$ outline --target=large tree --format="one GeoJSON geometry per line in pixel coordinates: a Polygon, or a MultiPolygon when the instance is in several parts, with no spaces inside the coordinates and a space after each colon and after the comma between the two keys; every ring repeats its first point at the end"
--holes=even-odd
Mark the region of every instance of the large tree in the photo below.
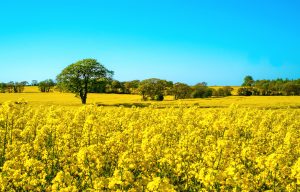
{"type": "Polygon", "coordinates": [[[86,104],[87,96],[88,93],[97,82],[97,80],[105,78],[105,79],[109,79],[112,78],[113,73],[114,72],[107,69],[101,64],[94,59],[83,59],[66,67],[57,77],[57,81],[58,85],[62,90],[66,90],[75,93],[80,96],[82,103],[82,104],[86,104]]]}

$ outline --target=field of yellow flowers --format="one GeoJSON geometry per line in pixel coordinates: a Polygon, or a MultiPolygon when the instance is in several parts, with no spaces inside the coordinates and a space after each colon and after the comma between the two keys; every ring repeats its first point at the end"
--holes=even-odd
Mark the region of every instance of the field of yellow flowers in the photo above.
{"type": "Polygon", "coordinates": [[[92,105],[77,108],[51,107],[33,107],[25,103],[5,102],[0,106],[0,191],[156,191],[263,191],[267,190],[278,191],[300,191],[300,109],[279,109],[275,110],[241,107],[234,105],[224,108],[203,109],[198,106],[176,106],[159,109],[154,106],[142,108],[106,107],[99,107],[92,105]]]}

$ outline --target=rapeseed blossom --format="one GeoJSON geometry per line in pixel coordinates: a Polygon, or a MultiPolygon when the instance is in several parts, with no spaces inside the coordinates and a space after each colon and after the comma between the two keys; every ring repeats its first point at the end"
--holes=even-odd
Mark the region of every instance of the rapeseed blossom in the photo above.
{"type": "Polygon", "coordinates": [[[203,109],[197,106],[189,107],[182,105],[161,109],[153,107],[141,108],[108,108],[93,106],[86,106],[73,110],[60,107],[32,107],[24,103],[5,102],[0,107],[0,191],[150,191],[299,191],[300,181],[300,109],[286,109],[276,110],[247,108],[234,105],[228,108],[214,109],[203,109]]]}

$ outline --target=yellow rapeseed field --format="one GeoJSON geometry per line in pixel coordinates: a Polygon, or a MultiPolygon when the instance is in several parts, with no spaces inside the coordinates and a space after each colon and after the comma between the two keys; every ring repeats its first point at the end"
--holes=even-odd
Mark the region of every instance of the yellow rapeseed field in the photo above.
{"type": "Polygon", "coordinates": [[[44,106],[38,107],[23,103],[5,102],[0,106],[0,191],[7,191],[183,191],[299,191],[300,179],[300,109],[279,109],[281,110],[241,107],[234,105],[224,108],[216,108],[204,109],[199,106],[191,106],[179,105],[172,107],[158,108],[154,105],[145,108],[101,107],[94,105],[89,105],[76,108],[61,107],[57,105],[50,107],[44,106]]]}
{"type": "Polygon", "coordinates": [[[299,191],[300,179],[300,111],[300,97],[288,97],[280,96],[268,97],[256,96],[246,97],[234,96],[223,98],[175,100],[169,95],[164,102],[142,102],[139,95],[88,94],[88,103],[85,107],[80,104],[80,99],[69,93],[41,93],[32,86],[23,93],[0,93],[0,191],[268,191],[299,191]]]}

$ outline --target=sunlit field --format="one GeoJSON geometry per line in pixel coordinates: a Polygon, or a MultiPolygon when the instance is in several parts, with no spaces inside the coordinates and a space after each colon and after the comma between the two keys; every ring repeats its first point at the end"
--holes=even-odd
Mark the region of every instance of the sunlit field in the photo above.
{"type": "MultiPolygon", "coordinates": [[[[241,107],[234,105],[224,108],[212,108],[204,109],[199,105],[188,107],[180,104],[176,107],[157,108],[153,106],[142,108],[107,107],[91,105],[74,108],[70,108],[58,105],[64,100],[60,99],[53,107],[33,107],[29,104],[10,102],[4,102],[0,107],[0,191],[162,191],[281,191],[298,191],[300,180],[300,120],[300,109],[282,109],[278,110],[241,107]]],[[[242,99],[232,97],[222,100],[231,101],[242,99]]],[[[260,104],[269,100],[252,99],[260,104]]],[[[104,98],[109,96],[105,95],[96,99],[104,98]]],[[[48,94],[49,101],[52,94],[48,94]]],[[[286,102],[293,103],[286,98],[286,102]]],[[[72,101],[68,98],[66,102],[72,101]]],[[[120,100],[121,96],[115,99],[120,100]]],[[[205,100],[206,103],[212,100],[205,100]]]]}
{"type": "Polygon", "coordinates": [[[140,95],[112,94],[89,94],[87,105],[82,105],[80,99],[73,94],[56,92],[40,93],[36,87],[26,87],[24,93],[0,93],[0,191],[166,191],[298,191],[300,182],[300,108],[300,96],[234,96],[217,98],[174,100],[172,96],[167,96],[164,101],[141,101],[140,95]]]}
{"type": "Polygon", "coordinates": [[[280,1],[200,1],[165,1],[161,0],[141,1],[120,0],[108,1],[68,1],[60,0],[44,1],[0,0],[0,148],[0,192],[241,192],[300,192],[300,4],[300,0],[280,1]]]}
{"type": "MultiPolygon", "coordinates": [[[[194,106],[205,108],[220,108],[227,107],[233,104],[245,107],[266,108],[272,108],[276,109],[281,108],[300,108],[300,96],[251,96],[247,97],[243,96],[235,96],[216,98],[192,99],[174,100],[173,96],[166,96],[164,101],[141,101],[141,96],[137,95],[121,94],[99,94],[89,93],[88,96],[87,104],[94,104],[98,106],[118,106],[122,105],[126,107],[130,107],[134,105],[138,107],[145,107],[151,105],[155,105],[159,107],[167,107],[179,105],[194,106]]],[[[17,101],[22,99],[30,105],[35,106],[43,105],[52,106],[50,105],[59,106],[78,106],[76,107],[82,106],[81,102],[79,97],[75,97],[75,94],[71,93],[63,93],[57,92],[43,93],[39,92],[37,87],[25,87],[24,93],[0,93],[0,103],[7,101],[17,101]]]]}

